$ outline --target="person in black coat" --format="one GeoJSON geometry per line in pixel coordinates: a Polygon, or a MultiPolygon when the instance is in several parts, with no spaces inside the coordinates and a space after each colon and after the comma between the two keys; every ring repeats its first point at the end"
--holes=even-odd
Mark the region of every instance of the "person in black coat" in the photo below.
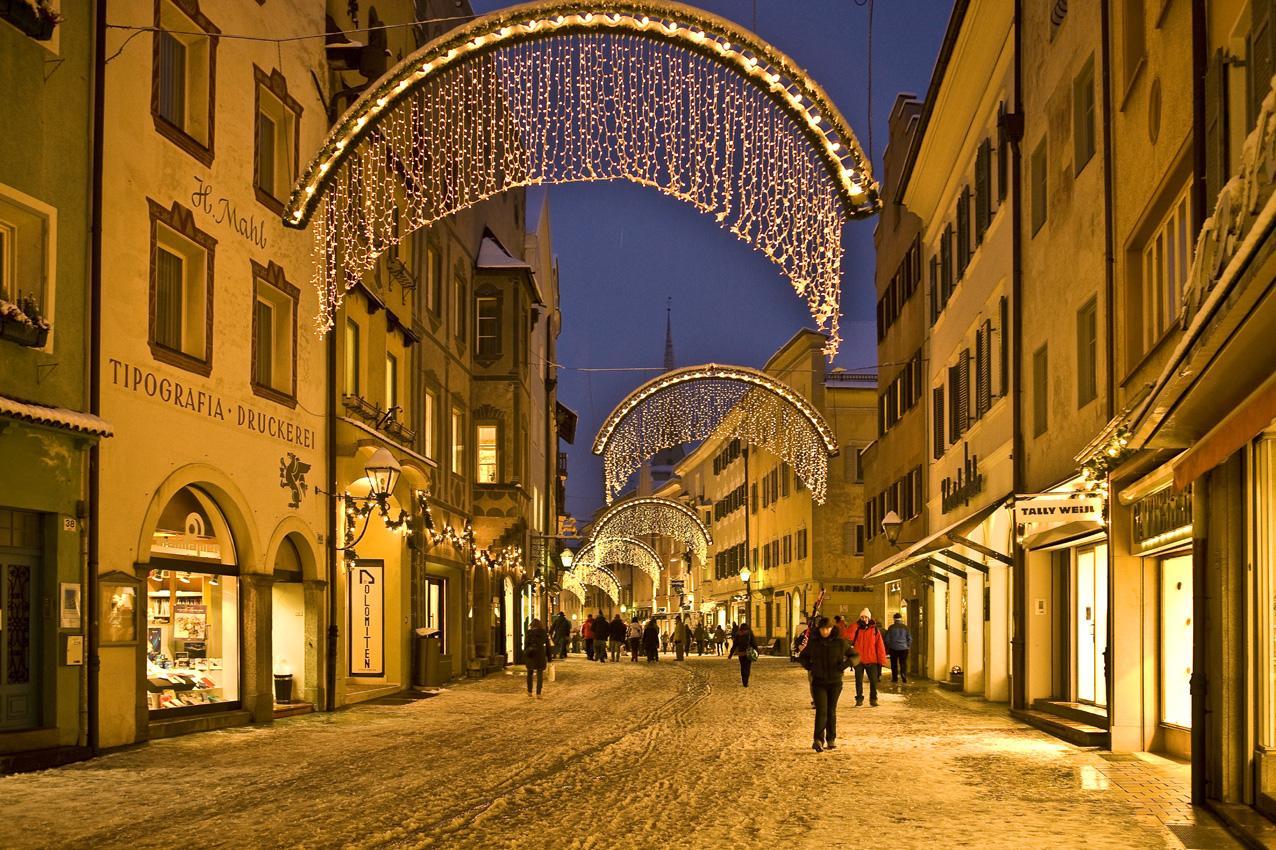
{"type": "Polygon", "coordinates": [[[600,610],[594,621],[595,651],[594,660],[604,664],[608,658],[608,642],[610,634],[610,625],[604,612],[600,610]]]}
{"type": "Polygon", "coordinates": [[[758,645],[754,635],[747,623],[742,623],[735,632],[730,650],[727,658],[738,655],[740,660],[742,686],[748,688],[752,662],[757,655],[758,645]]]}
{"type": "Polygon", "coordinates": [[[644,629],[642,641],[648,663],[654,663],[658,661],[658,654],[660,649],[661,637],[660,631],[654,618],[652,618],[647,623],[644,629]]]}
{"type": "Polygon", "coordinates": [[[535,678],[535,697],[540,699],[542,690],[544,672],[547,666],[549,653],[549,635],[539,619],[532,619],[524,638],[523,656],[527,672],[527,691],[530,698],[533,694],[533,678],[535,678]]]}
{"type": "Polygon", "coordinates": [[[627,628],[621,616],[617,614],[610,623],[609,630],[609,649],[612,661],[617,662],[619,661],[621,649],[624,645],[627,628]]]}
{"type": "Polygon", "coordinates": [[[563,611],[559,611],[554,617],[551,628],[554,648],[558,657],[566,659],[571,632],[571,625],[563,611]]]}
{"type": "Polygon", "coordinates": [[[859,659],[853,645],[839,634],[827,617],[821,617],[818,626],[799,655],[799,659],[810,675],[810,686],[816,709],[813,742],[813,750],[836,749],[836,710],[843,684],[843,672],[859,659]]]}

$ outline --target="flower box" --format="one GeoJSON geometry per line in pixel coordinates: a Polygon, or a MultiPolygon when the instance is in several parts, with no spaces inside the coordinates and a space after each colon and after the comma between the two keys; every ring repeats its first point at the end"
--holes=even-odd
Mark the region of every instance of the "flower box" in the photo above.
{"type": "Polygon", "coordinates": [[[46,41],[50,39],[60,18],[52,9],[37,0],[33,2],[26,0],[0,0],[0,18],[7,21],[25,34],[38,41],[46,41]]]}
{"type": "Polygon", "coordinates": [[[34,325],[11,319],[0,317],[0,339],[6,339],[23,346],[37,348],[43,347],[47,342],[49,327],[34,325]]]}

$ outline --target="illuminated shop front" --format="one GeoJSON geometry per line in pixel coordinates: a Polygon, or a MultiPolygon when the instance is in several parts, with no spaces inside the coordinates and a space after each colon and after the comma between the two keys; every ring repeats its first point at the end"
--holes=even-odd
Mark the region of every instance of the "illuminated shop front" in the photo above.
{"type": "Polygon", "coordinates": [[[241,664],[239,577],[235,548],[227,524],[210,496],[194,486],[178,490],[164,510],[153,535],[146,584],[146,703],[152,719],[239,708],[241,664]]]}

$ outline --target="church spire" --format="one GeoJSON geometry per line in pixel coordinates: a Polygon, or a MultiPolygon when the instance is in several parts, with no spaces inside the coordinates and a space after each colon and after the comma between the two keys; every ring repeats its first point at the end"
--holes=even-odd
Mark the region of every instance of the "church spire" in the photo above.
{"type": "Polygon", "coordinates": [[[666,336],[664,358],[664,369],[667,371],[674,369],[674,353],[671,326],[671,307],[672,297],[667,298],[667,311],[666,336]]]}

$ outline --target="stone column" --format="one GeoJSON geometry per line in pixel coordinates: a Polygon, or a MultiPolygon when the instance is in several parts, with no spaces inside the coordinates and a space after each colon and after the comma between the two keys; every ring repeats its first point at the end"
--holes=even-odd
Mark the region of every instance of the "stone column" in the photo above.
{"type": "MultiPolygon", "coordinates": [[[[1109,727],[1112,752],[1135,752],[1144,750],[1143,690],[1145,683],[1144,664],[1157,664],[1157,647],[1143,645],[1144,617],[1156,617],[1158,600],[1154,597],[1149,599],[1144,595],[1143,559],[1132,552],[1132,509],[1112,498],[1109,510],[1109,624],[1097,623],[1096,628],[1109,628],[1107,666],[1109,727]]],[[[1157,676],[1149,676],[1150,681],[1155,685],[1157,676]]],[[[1074,657],[1078,649],[1074,646],[1071,651],[1074,657]]]]}
{"type": "Polygon", "coordinates": [[[304,701],[310,703],[321,711],[326,704],[326,617],[327,613],[326,598],[327,582],[320,580],[306,580],[304,584],[305,628],[304,692],[298,696],[304,701]]]}
{"type": "Polygon", "coordinates": [[[243,666],[241,703],[250,713],[254,723],[269,723],[273,721],[273,656],[272,652],[273,576],[258,574],[242,574],[240,578],[241,638],[240,656],[243,666]]]}
{"type": "Polygon", "coordinates": [[[984,574],[972,568],[967,571],[966,591],[967,605],[967,646],[964,685],[963,692],[970,694],[985,696],[985,641],[984,590],[987,579],[984,574]]]}

